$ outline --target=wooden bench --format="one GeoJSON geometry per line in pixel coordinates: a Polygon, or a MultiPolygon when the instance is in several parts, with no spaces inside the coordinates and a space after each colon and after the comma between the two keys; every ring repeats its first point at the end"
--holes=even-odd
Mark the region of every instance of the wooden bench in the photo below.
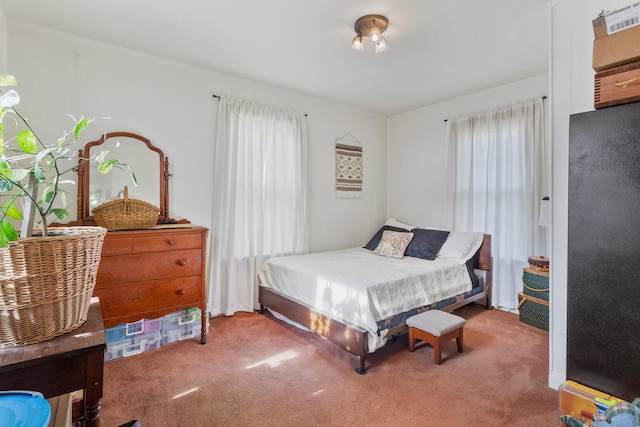
{"type": "Polygon", "coordinates": [[[458,316],[438,310],[429,310],[410,317],[407,319],[406,323],[409,328],[409,352],[415,351],[415,340],[421,340],[433,346],[435,362],[438,366],[441,362],[441,347],[442,343],[455,338],[457,343],[458,352],[463,352],[463,328],[466,323],[466,320],[458,316]]]}

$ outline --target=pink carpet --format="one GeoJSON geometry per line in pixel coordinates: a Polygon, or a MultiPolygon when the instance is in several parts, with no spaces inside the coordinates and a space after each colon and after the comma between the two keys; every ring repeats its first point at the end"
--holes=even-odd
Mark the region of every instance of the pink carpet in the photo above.
{"type": "Polygon", "coordinates": [[[329,426],[367,425],[384,426],[560,426],[557,391],[547,387],[548,367],[548,333],[519,322],[517,315],[496,310],[488,311],[476,304],[454,312],[467,319],[464,353],[458,353],[454,340],[443,345],[443,363],[438,366],[433,363],[433,349],[428,345],[409,353],[406,334],[367,358],[368,375],[357,375],[353,368],[359,365],[356,357],[319,337],[275,320],[272,316],[247,313],[211,319],[207,345],[200,345],[197,339],[168,345],[148,353],[105,363],[105,387],[102,411],[102,427],[115,426],[137,418],[143,427],[180,426],[329,426]]]}

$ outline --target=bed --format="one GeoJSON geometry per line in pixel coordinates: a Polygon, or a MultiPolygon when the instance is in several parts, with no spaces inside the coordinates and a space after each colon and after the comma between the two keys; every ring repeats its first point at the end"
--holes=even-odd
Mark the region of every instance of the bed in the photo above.
{"type": "Polygon", "coordinates": [[[355,369],[358,374],[366,373],[366,356],[406,330],[406,319],[416,313],[431,309],[450,311],[475,301],[486,299],[485,307],[489,310],[492,273],[491,236],[483,233],[470,233],[392,226],[388,221],[365,246],[332,251],[271,258],[260,268],[259,302],[262,313],[267,308],[278,318],[313,331],[359,357],[359,366],[355,369]]]}

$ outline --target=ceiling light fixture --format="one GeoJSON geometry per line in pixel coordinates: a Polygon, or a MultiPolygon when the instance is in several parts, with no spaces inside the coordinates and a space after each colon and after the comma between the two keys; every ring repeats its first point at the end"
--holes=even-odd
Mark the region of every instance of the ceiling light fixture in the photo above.
{"type": "Polygon", "coordinates": [[[357,19],[354,25],[354,29],[356,33],[352,43],[352,49],[357,50],[364,50],[364,39],[369,38],[374,44],[376,53],[382,52],[388,49],[387,43],[382,34],[388,28],[388,19],[382,15],[370,14],[357,19]]]}

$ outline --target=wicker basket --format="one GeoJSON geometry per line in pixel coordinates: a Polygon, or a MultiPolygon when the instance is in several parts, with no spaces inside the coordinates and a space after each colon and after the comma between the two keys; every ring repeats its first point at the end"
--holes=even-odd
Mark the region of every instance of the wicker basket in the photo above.
{"type": "Polygon", "coordinates": [[[534,297],[545,301],[549,301],[549,295],[550,291],[549,282],[549,276],[546,274],[537,274],[532,272],[533,270],[524,269],[522,278],[523,286],[523,294],[534,297]]]}
{"type": "Polygon", "coordinates": [[[0,248],[0,348],[41,342],[74,330],[83,324],[86,320],[100,260],[102,245],[107,230],[100,227],[50,227],[49,237],[32,237],[20,239],[5,248],[0,248]]]}
{"type": "Polygon", "coordinates": [[[519,314],[519,318],[521,322],[528,324],[537,328],[549,331],[549,306],[548,302],[532,297],[527,296],[522,293],[518,293],[519,302],[518,306],[519,314]]]}
{"type": "Polygon", "coordinates": [[[125,185],[124,190],[124,199],[119,199],[106,202],[97,207],[92,210],[96,224],[109,230],[137,229],[152,228],[157,225],[159,213],[159,208],[151,204],[144,201],[128,198],[128,189],[125,185]]]}

